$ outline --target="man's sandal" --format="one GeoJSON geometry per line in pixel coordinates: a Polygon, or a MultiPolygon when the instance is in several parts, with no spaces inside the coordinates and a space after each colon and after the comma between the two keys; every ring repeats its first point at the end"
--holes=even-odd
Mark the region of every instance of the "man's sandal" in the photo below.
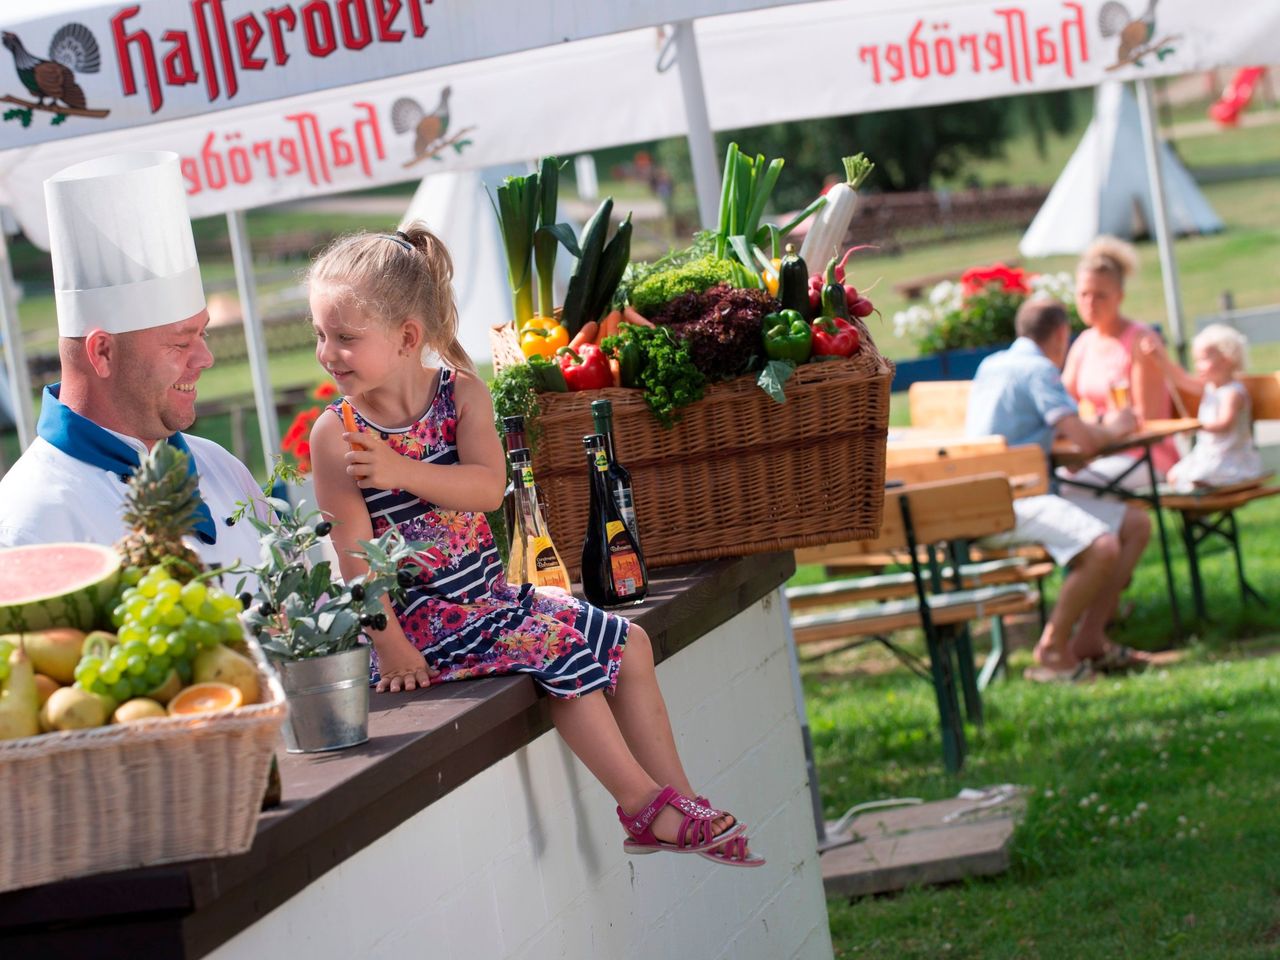
{"type": "MultiPolygon", "coordinates": [[[[749,841],[745,833],[730,839],[720,846],[711,850],[701,851],[699,855],[709,860],[729,866],[750,868],[762,866],[767,862],[764,857],[748,851],[749,841]]],[[[700,796],[695,799],[700,805],[711,806],[706,798],[700,796]]]]}
{"type": "Polygon", "coordinates": [[[675,789],[668,785],[664,787],[653,800],[635,815],[628,814],[618,807],[617,814],[628,836],[623,842],[624,852],[637,855],[665,851],[680,853],[698,853],[720,845],[745,831],[745,825],[736,822],[730,827],[718,833],[714,833],[713,822],[726,814],[679,794],[675,789]],[[661,840],[652,832],[652,824],[664,806],[670,805],[684,816],[675,843],[661,840]]]}

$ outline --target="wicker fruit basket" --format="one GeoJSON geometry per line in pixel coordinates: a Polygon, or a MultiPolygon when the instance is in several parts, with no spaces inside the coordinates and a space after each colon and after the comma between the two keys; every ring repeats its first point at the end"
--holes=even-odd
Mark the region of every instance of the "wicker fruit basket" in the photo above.
{"type": "MultiPolygon", "coordinates": [[[[849,359],[802,365],[785,384],[786,404],[777,404],[748,376],[710,386],[702,400],[683,409],[680,423],[668,431],[654,419],[639,390],[620,389],[539,395],[541,436],[534,454],[534,471],[546,501],[543,507],[552,535],[574,579],[579,575],[579,556],[587,519],[588,477],[581,437],[593,431],[590,402],[603,397],[612,400],[616,454],[632,476],[643,552],[650,567],[867,539],[878,536],[883,506],[886,439],[893,365],[878,354],[864,327],[861,350],[849,359]]],[[[500,369],[512,359],[509,328],[494,328],[494,366],[500,369]]]]}
{"type": "Polygon", "coordinates": [[[0,742],[0,828],[5,854],[0,860],[0,892],[84,875],[245,852],[252,842],[271,761],[287,710],[280,684],[253,644],[266,700],[221,714],[167,718],[0,742]]]}

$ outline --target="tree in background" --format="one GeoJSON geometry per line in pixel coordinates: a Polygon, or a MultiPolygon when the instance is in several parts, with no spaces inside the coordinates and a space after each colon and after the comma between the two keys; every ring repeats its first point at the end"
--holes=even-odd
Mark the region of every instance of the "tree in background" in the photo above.
{"type": "MultiPolygon", "coordinates": [[[[1050,131],[1061,135],[1075,128],[1078,92],[1063,91],[1010,98],[949,104],[842,117],[780,123],[716,134],[720,155],[733,140],[752,153],[786,157],[787,166],[773,196],[782,208],[800,208],[811,200],[830,175],[840,174],[840,157],[863,151],[877,163],[867,187],[884,191],[926,190],[940,181],[961,179],[969,161],[1002,157],[1006,143],[1023,129],[1030,129],[1042,154],[1050,131]]],[[[658,143],[653,151],[657,164],[671,172],[677,185],[689,185],[686,203],[692,204],[692,177],[685,138],[673,138],[658,143]]],[[[678,192],[676,206],[684,206],[678,192]]]]}

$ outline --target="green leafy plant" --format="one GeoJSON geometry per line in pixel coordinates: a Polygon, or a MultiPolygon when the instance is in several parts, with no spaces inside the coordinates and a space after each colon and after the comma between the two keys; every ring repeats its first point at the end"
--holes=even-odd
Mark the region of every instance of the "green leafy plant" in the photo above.
{"type": "Polygon", "coordinates": [[[531,450],[535,449],[540,435],[537,398],[538,382],[537,373],[529,363],[524,363],[506,367],[495,376],[490,386],[495,415],[495,425],[500,437],[503,433],[502,418],[513,416],[524,416],[526,437],[531,450]]]}
{"type": "MultiPolygon", "coordinates": [[[[262,560],[256,565],[242,564],[231,572],[256,576],[257,586],[241,619],[255,636],[268,657],[284,660],[308,659],[349,651],[359,645],[366,627],[382,628],[386,626],[382,597],[400,595],[421,569],[430,544],[406,540],[394,526],[373,541],[360,541],[361,552],[369,565],[368,573],[345,583],[325,558],[313,562],[312,555],[330,531],[331,523],[305,501],[295,506],[271,496],[263,498],[275,513],[272,521],[262,521],[242,503],[233,518],[237,522],[249,522],[261,536],[262,560]]],[[[268,485],[297,473],[292,466],[278,465],[268,485]]]]}
{"type": "Polygon", "coordinates": [[[1020,305],[1031,296],[1043,295],[1058,299],[1066,307],[1075,331],[1083,329],[1074,305],[1074,290],[1071,276],[1067,274],[1031,274],[1019,269],[997,264],[987,267],[976,267],[965,271],[959,282],[943,281],[930,290],[927,304],[917,304],[894,315],[895,334],[915,341],[921,356],[944,350],[1008,345],[1015,338],[1014,319],[1020,305]]]}
{"type": "Polygon", "coordinates": [[[671,428],[680,419],[676,411],[702,398],[706,381],[705,376],[693,363],[687,343],[676,338],[668,328],[661,326],[652,328],[623,323],[618,335],[605,338],[601,346],[607,353],[614,354],[627,342],[638,344],[642,358],[637,380],[649,409],[664,427],[671,428]]]}

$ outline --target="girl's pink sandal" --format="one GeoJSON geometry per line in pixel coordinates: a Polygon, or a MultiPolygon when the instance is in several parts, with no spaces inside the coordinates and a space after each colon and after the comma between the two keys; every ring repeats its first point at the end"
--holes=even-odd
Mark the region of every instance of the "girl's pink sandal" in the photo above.
{"type": "Polygon", "coordinates": [[[698,853],[718,846],[743,832],[745,825],[738,823],[717,834],[711,824],[725,814],[683,796],[669,785],[664,787],[650,803],[634,816],[625,813],[619,805],[617,814],[628,835],[622,844],[628,854],[647,854],[662,851],[681,853],[698,853]],[[652,831],[652,824],[663,807],[671,805],[684,816],[674,843],[661,840],[652,831]]]}
{"type": "Polygon", "coordinates": [[[766,862],[765,858],[754,853],[748,852],[748,837],[744,834],[740,834],[731,838],[714,849],[699,851],[699,855],[709,860],[729,866],[749,868],[763,866],[766,862]]]}
{"type": "MultiPolygon", "coordinates": [[[[757,867],[765,865],[767,859],[756,854],[748,852],[749,840],[744,833],[731,838],[722,845],[713,849],[699,852],[699,855],[714,862],[736,867],[757,867]]],[[[698,796],[695,801],[704,806],[711,806],[705,797],[698,796]]]]}

